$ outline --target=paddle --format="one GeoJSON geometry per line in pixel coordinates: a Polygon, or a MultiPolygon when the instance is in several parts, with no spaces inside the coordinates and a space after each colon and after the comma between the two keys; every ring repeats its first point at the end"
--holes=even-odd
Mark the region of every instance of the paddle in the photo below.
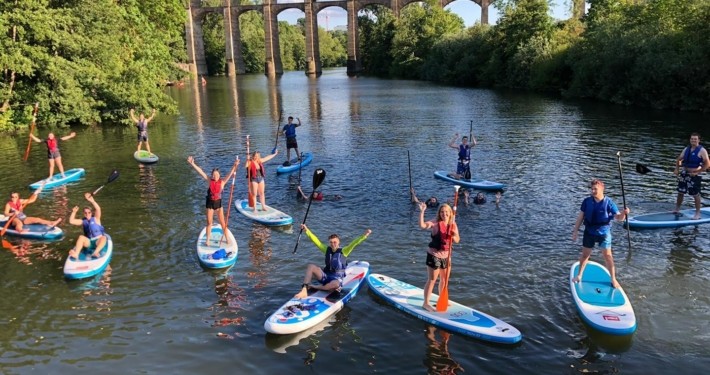
{"type": "MultiPolygon", "coordinates": [[[[321,185],[324,180],[326,175],[326,171],[320,168],[319,168],[314,171],[313,178],[313,188],[311,193],[309,196],[309,200],[306,212],[303,219],[302,224],[305,224],[310,208],[313,198],[313,196],[317,188],[321,185]]],[[[299,243],[303,230],[302,226],[301,228],[293,252],[294,255],[296,253],[299,243]]]]}
{"type": "MultiPolygon", "coordinates": [[[[622,198],[624,210],[625,212],[627,205],[626,207],[625,192],[623,178],[621,163],[621,154],[619,150],[616,155],[618,162],[618,167],[620,180],[622,193],[622,198]]],[[[628,215],[625,215],[625,223],[627,230],[627,239],[628,243],[629,251],[631,251],[630,228],[629,229],[628,215]]]]}
{"type": "MultiPolygon", "coordinates": [[[[298,184],[300,187],[301,179],[301,172],[303,168],[301,167],[297,170],[299,171],[298,180],[298,184]]],[[[301,152],[300,157],[301,155],[301,160],[303,160],[303,152],[301,152]]]]}
{"type": "Polygon", "coordinates": [[[35,127],[37,112],[38,114],[39,103],[37,102],[36,101],[33,111],[29,135],[28,145],[25,152],[23,160],[27,162],[29,155],[30,151],[32,142],[32,138],[31,135],[33,132],[35,127]]]}
{"type": "Polygon", "coordinates": [[[280,123],[282,116],[282,112],[280,112],[278,122],[277,120],[276,138],[275,145],[273,149],[272,150],[271,154],[273,154],[275,153],[278,146],[279,135],[280,131],[280,123]]]}
{"type": "MultiPolygon", "coordinates": [[[[448,303],[449,299],[448,294],[448,284],[452,263],[451,265],[453,246],[453,235],[449,247],[448,261],[447,261],[448,267],[441,276],[440,282],[442,286],[442,290],[437,302],[436,307],[437,312],[445,312],[448,307],[448,303]]],[[[450,223],[446,232],[450,234],[452,229],[457,210],[457,207],[460,185],[454,185],[455,193],[452,211],[452,217],[450,223]]]]}
{"type": "MultiPolygon", "coordinates": [[[[255,207],[255,196],[252,190],[251,177],[251,168],[247,166],[247,170],[248,198],[248,206],[251,208],[255,207]]],[[[249,135],[246,135],[247,160],[247,163],[251,160],[249,135]]]]}
{"type": "Polygon", "coordinates": [[[108,184],[112,182],[118,178],[119,176],[119,171],[114,169],[108,178],[106,183],[100,186],[91,193],[92,196],[96,194],[108,184]]]}
{"type": "MultiPolygon", "coordinates": [[[[233,176],[232,177],[232,182],[230,192],[228,207],[226,220],[225,221],[225,226],[229,227],[228,226],[231,209],[234,188],[236,176],[236,169],[235,172],[233,176]]],[[[220,246],[225,237],[226,233],[224,233],[220,240],[219,245],[220,246]]],[[[237,165],[239,162],[239,158],[237,155],[236,161],[237,165]]]]}
{"type": "Polygon", "coordinates": [[[408,149],[407,152],[408,163],[409,179],[409,184],[410,190],[409,188],[410,194],[410,201],[414,201],[413,196],[413,187],[412,183],[411,166],[410,153],[408,149]]]}
{"type": "Polygon", "coordinates": [[[464,179],[471,180],[472,176],[470,168],[471,168],[470,163],[471,150],[473,139],[472,132],[473,124],[473,120],[470,121],[469,141],[468,139],[469,145],[469,162],[468,167],[464,173],[464,179]]]}
{"type": "MultiPolygon", "coordinates": [[[[0,232],[0,236],[4,236],[7,230],[18,212],[22,212],[29,202],[29,199],[28,202],[23,203],[21,206],[19,211],[17,211],[13,212],[7,220],[7,221],[4,226],[0,232]]],[[[34,193],[32,194],[37,196],[38,197],[47,182],[46,179],[41,185],[34,193]]]]}

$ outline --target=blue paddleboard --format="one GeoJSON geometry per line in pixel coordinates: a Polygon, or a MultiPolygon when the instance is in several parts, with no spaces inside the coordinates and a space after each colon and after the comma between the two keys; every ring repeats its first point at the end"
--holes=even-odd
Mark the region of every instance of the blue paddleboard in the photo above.
{"type": "MultiPolygon", "coordinates": [[[[367,279],[370,289],[380,297],[397,308],[431,324],[461,334],[487,341],[506,344],[514,344],[522,340],[522,335],[518,329],[501,320],[471,308],[449,300],[447,310],[443,312],[430,312],[422,308],[424,290],[401,281],[379,274],[371,274],[367,279]]],[[[433,307],[438,299],[438,295],[432,294],[430,302],[433,307]]]]}
{"type": "MultiPolygon", "coordinates": [[[[58,239],[63,236],[63,230],[58,227],[50,227],[49,225],[39,224],[24,224],[22,232],[19,232],[12,227],[8,227],[6,234],[23,238],[36,239],[43,239],[47,240],[58,239]]],[[[7,222],[7,217],[3,215],[0,215],[0,227],[4,227],[7,222]]]]}
{"type": "Polygon", "coordinates": [[[505,184],[492,181],[484,180],[474,180],[458,179],[448,176],[449,172],[443,171],[435,171],[434,176],[439,179],[453,183],[461,186],[480,190],[499,191],[505,189],[506,185],[505,184]]]}
{"type": "Polygon", "coordinates": [[[662,212],[639,215],[629,217],[629,228],[649,228],[647,229],[659,228],[680,227],[681,226],[705,224],[710,222],[710,208],[701,208],[701,218],[694,221],[695,209],[691,209],[681,210],[677,215],[672,212],[662,212]]]}
{"type": "Polygon", "coordinates": [[[225,268],[235,264],[237,259],[238,251],[238,245],[231,231],[228,229],[224,241],[222,238],[224,233],[220,224],[213,224],[211,228],[210,239],[209,245],[206,241],[207,228],[203,228],[198,237],[196,248],[197,257],[203,267],[213,269],[225,268]],[[229,245],[225,240],[228,239],[229,245]]]}
{"type": "Polygon", "coordinates": [[[82,168],[75,168],[73,169],[65,170],[65,177],[61,178],[61,173],[57,173],[50,178],[41,180],[29,185],[30,189],[34,190],[39,189],[42,184],[45,183],[44,188],[50,188],[66,184],[70,182],[77,181],[85,174],[85,170],[82,168]]]}
{"type": "Polygon", "coordinates": [[[612,335],[626,335],[634,333],[637,327],[634,311],[627,296],[622,288],[615,289],[611,285],[611,277],[607,269],[600,264],[592,261],[588,261],[580,282],[575,284],[572,280],[576,277],[579,267],[579,262],[575,262],[570,269],[569,281],[574,303],[582,319],[591,327],[601,332],[612,335]]]}
{"type": "Polygon", "coordinates": [[[298,161],[298,157],[290,161],[291,164],[288,166],[281,165],[277,167],[277,174],[287,173],[295,171],[311,163],[313,156],[310,152],[303,153],[302,159],[300,163],[298,161]]]}
{"type": "Polygon", "coordinates": [[[270,206],[269,205],[266,211],[262,211],[260,202],[255,203],[257,210],[255,211],[250,207],[248,205],[248,200],[246,199],[235,201],[235,206],[240,213],[252,220],[267,226],[281,226],[293,224],[293,218],[290,216],[270,206]]]}
{"type": "Polygon", "coordinates": [[[92,258],[92,253],[94,252],[95,246],[89,248],[85,248],[80,252],[79,257],[75,259],[70,257],[66,259],[63,270],[64,274],[67,279],[80,279],[92,277],[104,271],[112,258],[113,244],[112,238],[106,233],[107,243],[101,251],[99,258],[92,258]]]}

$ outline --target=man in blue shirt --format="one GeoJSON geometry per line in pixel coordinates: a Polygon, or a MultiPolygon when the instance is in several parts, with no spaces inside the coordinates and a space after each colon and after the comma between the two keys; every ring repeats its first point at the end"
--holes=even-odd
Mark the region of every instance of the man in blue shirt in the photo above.
{"type": "Polygon", "coordinates": [[[710,168],[710,159],[707,151],[700,143],[700,137],[698,133],[692,133],[690,137],[690,145],[684,148],[677,158],[674,173],[678,177],[677,198],[674,213],[678,214],[686,193],[694,198],[695,208],[695,213],[694,220],[700,219],[701,215],[701,198],[702,178],[700,173],[710,168]]]}
{"type": "Polygon", "coordinates": [[[293,124],[293,117],[289,115],[288,119],[288,123],[283,126],[283,133],[286,138],[287,148],[287,159],[284,165],[290,165],[290,150],[293,148],[296,152],[296,156],[300,162],[300,155],[296,138],[296,127],[301,126],[300,118],[297,118],[298,124],[293,124]]]}
{"type": "Polygon", "coordinates": [[[578,273],[573,282],[581,282],[585,266],[588,261],[594,246],[598,243],[604,257],[606,266],[611,276],[612,287],[617,288],[620,286],[615,276],[615,270],[611,246],[612,239],[611,230],[611,220],[623,221],[630,211],[627,207],[624,212],[620,212],[615,203],[609,198],[604,196],[604,183],[600,180],[594,178],[591,182],[591,196],[584,199],[581,205],[579,214],[574,227],[572,236],[572,240],[576,242],[581,224],[584,222],[585,226],[583,238],[583,242],[582,253],[579,259],[580,264],[578,273]]]}

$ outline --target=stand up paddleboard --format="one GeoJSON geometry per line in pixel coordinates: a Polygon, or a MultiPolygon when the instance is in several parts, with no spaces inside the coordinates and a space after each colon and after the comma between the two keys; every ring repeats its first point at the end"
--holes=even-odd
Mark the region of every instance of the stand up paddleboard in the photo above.
{"type": "Polygon", "coordinates": [[[701,218],[694,221],[695,209],[680,210],[678,214],[671,212],[662,212],[639,215],[629,217],[629,228],[661,228],[678,227],[690,225],[696,225],[708,223],[710,222],[710,208],[705,207],[700,210],[701,218]]]}
{"type": "Polygon", "coordinates": [[[434,176],[439,179],[446,181],[465,187],[481,190],[495,191],[499,191],[505,189],[506,185],[505,184],[492,181],[484,180],[475,180],[457,179],[449,176],[447,171],[435,171],[434,176]]]}
{"type": "Polygon", "coordinates": [[[336,322],[336,316],[332,315],[330,317],[310,328],[294,334],[282,335],[267,333],[265,336],[265,343],[266,347],[278,353],[282,354],[287,353],[288,348],[298,345],[302,339],[307,338],[324,330],[336,322]]]}
{"type": "Polygon", "coordinates": [[[286,214],[269,206],[266,211],[261,211],[261,203],[257,202],[255,203],[257,211],[253,211],[253,208],[248,206],[248,199],[235,201],[235,207],[240,213],[252,220],[267,226],[278,226],[289,225],[293,223],[293,218],[286,214]]]}
{"type": "MultiPolygon", "coordinates": [[[[369,272],[369,263],[364,261],[355,261],[348,264],[341,291],[327,292],[309,288],[309,296],[303,299],[292,298],[271,315],[264,323],[264,327],[267,332],[277,334],[292,334],[312,328],[337,312],[356,295],[369,272]]],[[[293,289],[297,291],[298,287],[293,289]]]]}
{"type": "Polygon", "coordinates": [[[607,269],[600,264],[589,260],[583,273],[581,282],[574,284],[573,279],[578,274],[579,262],[574,263],[570,270],[569,282],[574,302],[579,313],[583,320],[593,328],[601,332],[612,335],[625,335],[632,334],[636,329],[636,319],[633,309],[627,296],[622,288],[615,289],[611,285],[611,277],[607,269]]]}
{"type": "Polygon", "coordinates": [[[287,173],[295,171],[311,163],[313,156],[311,152],[303,153],[301,162],[299,163],[297,158],[295,158],[290,161],[290,165],[286,166],[285,165],[281,165],[277,167],[277,174],[287,173]]]}
{"type": "MultiPolygon", "coordinates": [[[[429,323],[447,330],[483,340],[497,343],[510,344],[518,343],[522,338],[520,331],[511,325],[489,315],[450,300],[448,302],[448,309],[444,312],[430,312],[422,308],[424,290],[401,281],[379,274],[371,274],[367,279],[370,290],[389,303],[401,310],[429,323]]],[[[438,301],[438,296],[432,293],[430,301],[434,302],[438,301]]]]}
{"type": "Polygon", "coordinates": [[[134,154],[134,158],[138,161],[144,164],[152,164],[158,162],[159,159],[158,156],[145,150],[139,150],[141,151],[136,151],[134,154]]]}
{"type": "Polygon", "coordinates": [[[207,233],[205,228],[202,229],[198,238],[196,248],[197,256],[202,266],[212,269],[226,268],[235,264],[237,259],[238,251],[238,245],[231,231],[227,228],[226,238],[222,242],[223,232],[220,224],[213,224],[211,228],[210,239],[209,245],[205,242],[207,233]],[[229,239],[229,244],[225,241],[229,239]]]}
{"type": "Polygon", "coordinates": [[[85,170],[82,168],[75,168],[73,169],[65,170],[65,177],[61,178],[61,173],[58,173],[49,178],[41,180],[29,185],[30,189],[34,190],[39,189],[44,182],[44,188],[50,188],[66,184],[70,182],[77,181],[85,174],[85,170]]]}
{"type": "Polygon", "coordinates": [[[103,272],[108,265],[111,259],[113,250],[113,245],[112,238],[106,233],[107,241],[103,249],[101,250],[99,258],[92,258],[92,255],[95,249],[95,245],[93,245],[89,248],[83,248],[77,259],[68,256],[65,262],[63,271],[66,278],[69,279],[81,279],[91,277],[103,272]]]}
{"type": "MultiPolygon", "coordinates": [[[[63,236],[63,230],[57,226],[52,227],[48,225],[40,224],[24,224],[22,232],[18,232],[12,225],[6,230],[6,234],[23,238],[34,239],[40,239],[49,240],[58,239],[63,236]]],[[[0,227],[4,227],[8,219],[5,215],[0,215],[0,227]]]]}

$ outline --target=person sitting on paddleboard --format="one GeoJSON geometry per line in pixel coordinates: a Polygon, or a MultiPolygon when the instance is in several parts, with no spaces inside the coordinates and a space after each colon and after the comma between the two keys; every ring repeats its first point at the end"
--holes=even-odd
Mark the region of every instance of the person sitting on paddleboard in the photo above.
{"type": "MultiPolygon", "coordinates": [[[[251,191],[255,196],[255,200],[257,195],[259,196],[259,200],[261,204],[261,211],[266,211],[268,208],[265,202],[265,181],[264,179],[265,175],[264,164],[270,160],[278,154],[278,149],[274,153],[262,159],[258,151],[254,151],[250,160],[246,162],[247,177],[251,186],[251,191]]],[[[257,212],[257,207],[255,203],[252,211],[257,212]]]]}
{"type": "Polygon", "coordinates": [[[141,151],[142,147],[142,143],[145,142],[146,148],[147,151],[152,154],[149,143],[147,129],[149,122],[151,122],[155,116],[157,110],[153,109],[150,118],[145,118],[145,116],[142,112],[137,119],[134,113],[134,109],[132,108],[129,113],[131,119],[135,124],[138,131],[137,138],[138,143],[137,147],[137,151],[141,151]]]}
{"type": "Polygon", "coordinates": [[[576,243],[580,226],[584,222],[585,226],[583,238],[583,243],[582,252],[579,260],[580,264],[578,274],[573,280],[576,283],[581,281],[585,266],[588,261],[595,243],[599,243],[604,257],[606,266],[611,276],[612,287],[617,288],[620,286],[616,278],[611,246],[612,241],[611,224],[611,220],[623,221],[630,211],[628,207],[621,213],[615,203],[609,198],[604,196],[604,183],[598,179],[593,179],[590,184],[591,192],[591,196],[584,199],[581,205],[580,211],[573,230],[572,239],[576,243]]]}
{"type": "Polygon", "coordinates": [[[304,223],[300,226],[319,250],[325,254],[325,267],[321,268],[314,264],[309,264],[306,271],[301,291],[294,296],[299,299],[308,297],[308,288],[327,291],[331,291],[340,290],[345,274],[347,266],[347,258],[355,247],[364,241],[371,234],[371,230],[367,229],[363,235],[359,237],[343,248],[340,247],[340,238],[336,233],[329,236],[329,246],[324,245],[320,241],[308,228],[304,223]],[[311,280],[315,278],[321,285],[311,284],[311,280]]]}
{"type": "MultiPolygon", "coordinates": [[[[225,220],[221,199],[222,192],[229,179],[235,174],[239,163],[239,157],[237,156],[232,168],[227,176],[220,180],[220,173],[218,168],[213,169],[209,177],[195,162],[193,156],[188,156],[187,161],[198,173],[202,178],[208,182],[208,187],[205,206],[206,210],[207,227],[206,232],[206,244],[209,246],[210,237],[215,209],[218,214],[218,219],[224,234],[227,234],[227,226],[225,220]]],[[[225,242],[229,245],[229,240],[228,236],[224,236],[225,242]]]]}
{"type": "Polygon", "coordinates": [[[62,161],[61,155],[59,149],[59,140],[64,141],[68,140],[76,136],[76,132],[72,132],[68,135],[57,139],[52,131],[48,135],[46,140],[43,140],[37,137],[30,133],[30,137],[37,143],[45,143],[47,147],[47,152],[49,164],[49,175],[48,179],[53,178],[55,163],[58,168],[63,179],[65,176],[62,161]]]}
{"type": "MultiPolygon", "coordinates": [[[[335,194],[331,196],[327,196],[327,197],[320,191],[315,191],[313,194],[313,200],[318,201],[322,201],[327,199],[325,198],[332,200],[338,200],[342,199],[342,196],[338,194],[335,194]]],[[[297,194],[298,192],[297,198],[308,201],[308,196],[304,193],[300,185],[298,185],[297,188],[297,194]]]]}
{"type": "Polygon", "coordinates": [[[287,160],[282,164],[285,166],[291,165],[290,160],[290,155],[291,149],[295,149],[296,155],[300,163],[301,158],[298,147],[296,136],[296,127],[301,126],[300,118],[297,118],[298,124],[293,124],[293,117],[289,115],[288,119],[288,123],[283,126],[282,132],[286,138],[287,156],[287,160]]]}
{"type": "Polygon", "coordinates": [[[95,244],[95,249],[92,254],[92,258],[99,258],[101,251],[107,243],[107,238],[105,234],[104,228],[101,223],[102,212],[100,207],[93,197],[91,193],[88,192],[84,194],[85,199],[91,203],[94,210],[89,207],[84,207],[83,212],[84,218],[80,220],[75,217],[80,207],[74,205],[69,221],[70,224],[83,227],[83,235],[79,236],[74,247],[69,251],[69,258],[78,259],[79,255],[83,248],[89,248],[95,244]]]}
{"type": "MultiPolygon", "coordinates": [[[[433,196],[429,197],[424,203],[425,203],[427,207],[433,208],[438,207],[440,203],[439,202],[437,198],[433,196]]],[[[411,195],[411,202],[417,204],[422,203],[418,198],[413,188],[410,189],[411,195]]]]}
{"type": "Polygon", "coordinates": [[[477,144],[475,137],[472,136],[473,145],[468,144],[468,137],[463,136],[461,140],[461,144],[457,145],[455,144],[460,134],[456,133],[454,137],[449,144],[449,148],[450,147],[458,150],[458,159],[456,175],[451,176],[457,179],[471,179],[470,162],[471,151],[472,147],[476,146],[477,144]]]}
{"type": "Polygon", "coordinates": [[[676,164],[674,174],[678,176],[677,197],[674,213],[678,214],[686,193],[694,198],[695,210],[694,220],[701,219],[701,199],[702,177],[700,173],[710,168],[710,159],[707,151],[700,143],[700,135],[697,133],[692,133],[690,137],[690,145],[684,148],[676,160],[676,164]]]}
{"type": "Polygon", "coordinates": [[[23,212],[23,208],[36,201],[41,191],[41,187],[39,188],[27,199],[21,199],[18,192],[12,192],[10,200],[5,204],[4,214],[7,218],[11,218],[12,222],[10,225],[18,232],[23,232],[23,226],[26,224],[38,224],[47,225],[51,227],[54,227],[61,222],[61,218],[51,221],[35,217],[29,217],[23,212]]]}
{"type": "MultiPolygon", "coordinates": [[[[454,220],[453,210],[448,204],[444,204],[439,207],[435,220],[424,221],[424,214],[428,205],[420,202],[419,204],[420,212],[419,225],[421,229],[431,229],[431,240],[428,246],[426,262],[427,268],[427,281],[424,286],[424,301],[422,307],[428,311],[436,311],[429,303],[433,287],[442,272],[450,273],[448,258],[452,243],[459,243],[460,239],[458,228],[454,220]]],[[[439,279],[439,295],[442,291],[442,283],[439,279]]]]}

